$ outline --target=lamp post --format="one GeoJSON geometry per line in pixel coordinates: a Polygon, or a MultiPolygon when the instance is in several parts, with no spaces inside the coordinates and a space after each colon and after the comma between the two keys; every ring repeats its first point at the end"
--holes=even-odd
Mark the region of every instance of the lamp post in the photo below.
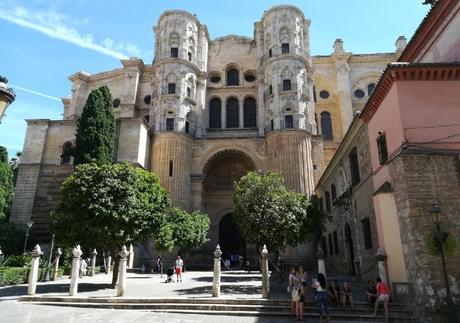
{"type": "Polygon", "coordinates": [[[8,105],[12,103],[14,101],[16,96],[13,90],[7,86],[8,80],[6,77],[0,76],[0,123],[8,105]]]}
{"type": "Polygon", "coordinates": [[[26,249],[29,235],[30,230],[34,222],[32,221],[30,221],[26,223],[27,227],[26,235],[24,244],[23,253],[24,254],[26,253],[26,249]]]}
{"type": "Polygon", "coordinates": [[[447,239],[447,233],[442,231],[440,225],[441,221],[439,217],[441,212],[441,210],[438,203],[433,203],[430,211],[433,223],[436,225],[436,231],[434,237],[438,245],[441,255],[446,292],[447,303],[448,313],[448,323],[457,323],[459,322],[457,318],[454,304],[451,295],[450,287],[448,279],[447,270],[445,259],[444,248],[443,246],[447,239]]]}

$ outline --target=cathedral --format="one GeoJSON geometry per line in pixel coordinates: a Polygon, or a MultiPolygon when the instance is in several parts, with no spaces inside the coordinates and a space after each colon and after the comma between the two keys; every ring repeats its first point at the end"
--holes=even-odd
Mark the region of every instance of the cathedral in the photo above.
{"type": "MultiPolygon", "coordinates": [[[[120,69],[94,74],[79,71],[71,76],[71,96],[63,99],[63,120],[37,119],[27,121],[28,126],[19,169],[11,221],[17,223],[34,222],[31,233],[38,241],[49,242],[52,211],[57,206],[60,182],[73,171],[72,159],[62,153],[74,145],[76,125],[90,90],[106,85],[110,88],[117,122],[116,144],[114,162],[129,162],[158,174],[173,203],[186,210],[200,210],[209,215],[211,222],[208,246],[204,248],[208,260],[211,251],[219,242],[224,253],[245,255],[251,251],[237,231],[232,218],[232,191],[234,182],[251,170],[272,170],[281,173],[290,189],[311,195],[319,178],[338,147],[357,111],[361,110],[387,64],[398,59],[406,43],[404,36],[397,39],[395,52],[362,54],[347,52],[341,39],[335,40],[331,55],[310,56],[310,22],[299,9],[293,6],[281,5],[266,10],[259,21],[254,24],[254,38],[234,35],[211,39],[206,26],[194,14],[177,10],[163,12],[154,28],[154,60],[150,65],[137,58],[122,60],[120,69]]],[[[305,245],[285,251],[290,258],[308,257],[312,251],[305,245]]]]}

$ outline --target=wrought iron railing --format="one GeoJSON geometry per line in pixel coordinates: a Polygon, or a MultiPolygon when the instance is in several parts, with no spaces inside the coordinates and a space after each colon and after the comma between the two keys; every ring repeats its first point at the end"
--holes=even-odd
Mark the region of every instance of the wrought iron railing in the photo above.
{"type": "Polygon", "coordinates": [[[279,124],[275,122],[275,123],[267,125],[264,129],[265,135],[275,130],[298,129],[302,129],[312,133],[312,126],[309,124],[305,124],[301,126],[299,120],[281,120],[280,119],[279,124]]]}
{"type": "Polygon", "coordinates": [[[290,48],[277,47],[273,47],[261,57],[260,61],[260,65],[261,65],[268,59],[272,57],[275,57],[286,54],[296,54],[301,55],[306,53],[304,52],[303,52],[301,47],[297,45],[293,46],[288,47],[290,48]]]}

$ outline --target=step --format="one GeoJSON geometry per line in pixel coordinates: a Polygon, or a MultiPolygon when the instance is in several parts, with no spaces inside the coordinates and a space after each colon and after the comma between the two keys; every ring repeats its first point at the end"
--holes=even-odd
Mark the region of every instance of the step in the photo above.
{"type": "MultiPolygon", "coordinates": [[[[242,304],[247,305],[255,305],[282,306],[289,307],[291,303],[290,300],[284,299],[262,299],[240,298],[227,298],[223,297],[219,298],[211,298],[207,297],[199,298],[177,298],[173,297],[165,298],[146,298],[124,297],[77,297],[53,295],[37,295],[33,296],[21,296],[19,300],[21,301],[44,302],[76,302],[109,303],[151,303],[149,304],[166,303],[195,304],[233,304],[238,305],[242,304]]],[[[355,302],[355,308],[366,310],[369,308],[366,302],[355,302]]],[[[403,310],[402,304],[398,303],[389,303],[389,308],[394,309],[403,310]]],[[[311,301],[308,303],[314,307],[314,303],[311,301]]]]}
{"type": "MultiPolygon", "coordinates": [[[[62,306],[89,308],[103,308],[131,310],[146,310],[154,312],[169,313],[179,313],[211,315],[246,316],[270,316],[289,317],[293,316],[289,309],[283,311],[271,310],[256,308],[234,308],[227,306],[220,307],[210,304],[210,307],[199,306],[195,308],[184,308],[175,304],[156,304],[132,303],[128,304],[118,303],[104,303],[64,302],[40,302],[41,305],[62,306]]],[[[343,320],[348,321],[371,322],[381,322],[385,320],[382,313],[375,317],[370,316],[368,313],[336,313],[332,310],[330,318],[338,321],[343,320]]],[[[416,318],[409,315],[398,315],[391,312],[387,322],[416,322],[416,318]]],[[[303,315],[307,318],[319,318],[317,311],[305,311],[303,315]]]]}

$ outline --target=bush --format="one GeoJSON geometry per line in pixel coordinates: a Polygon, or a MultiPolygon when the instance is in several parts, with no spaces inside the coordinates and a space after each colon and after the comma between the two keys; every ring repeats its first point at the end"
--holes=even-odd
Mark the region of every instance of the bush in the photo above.
{"type": "Polygon", "coordinates": [[[16,256],[10,256],[6,258],[5,259],[2,264],[3,266],[8,267],[24,267],[28,266],[31,262],[31,256],[29,255],[20,255],[16,256]]]}
{"type": "Polygon", "coordinates": [[[23,250],[23,246],[25,238],[25,233],[23,229],[19,226],[11,223],[0,223],[0,243],[1,249],[4,255],[9,255],[22,254],[23,250]]]}
{"type": "Polygon", "coordinates": [[[28,278],[28,276],[29,268],[19,267],[21,268],[9,267],[0,267],[0,286],[11,285],[22,284],[27,282],[28,278]]]}

